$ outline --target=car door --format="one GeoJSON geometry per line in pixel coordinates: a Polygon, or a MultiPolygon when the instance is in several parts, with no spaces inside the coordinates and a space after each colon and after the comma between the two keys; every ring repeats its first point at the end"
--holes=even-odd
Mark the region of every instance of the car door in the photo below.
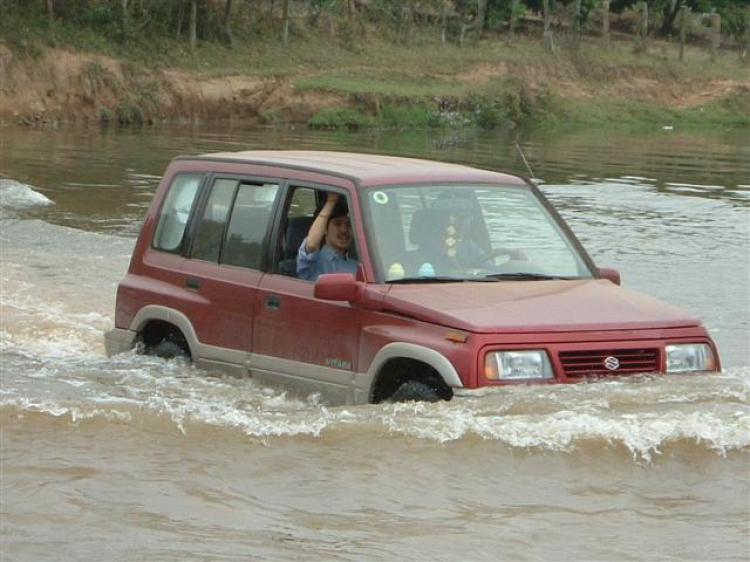
{"type": "MultiPolygon", "coordinates": [[[[301,244],[306,232],[293,241],[290,248],[284,248],[284,244],[290,244],[288,233],[296,231],[292,226],[298,220],[310,225],[316,201],[324,200],[319,193],[329,188],[347,198],[349,209],[353,208],[353,193],[338,188],[292,184],[287,192],[287,199],[283,207],[285,211],[279,222],[279,246],[272,271],[261,279],[258,289],[253,339],[253,353],[251,369],[254,377],[272,382],[283,380],[284,385],[305,393],[322,391],[329,398],[343,402],[348,401],[352,392],[357,363],[361,320],[359,310],[346,302],[333,302],[316,299],[313,294],[314,282],[297,279],[293,273],[282,274],[277,262],[284,261],[301,244]]],[[[357,238],[357,222],[350,211],[355,243],[357,238]]]]}
{"type": "Polygon", "coordinates": [[[189,304],[189,316],[199,341],[206,346],[204,353],[208,359],[231,363],[246,362],[247,353],[252,350],[253,318],[257,289],[261,280],[269,232],[277,196],[280,190],[280,182],[262,179],[214,176],[205,201],[201,216],[195,227],[190,255],[183,268],[186,286],[195,296],[189,304]],[[239,355],[233,351],[245,352],[239,355]]]}

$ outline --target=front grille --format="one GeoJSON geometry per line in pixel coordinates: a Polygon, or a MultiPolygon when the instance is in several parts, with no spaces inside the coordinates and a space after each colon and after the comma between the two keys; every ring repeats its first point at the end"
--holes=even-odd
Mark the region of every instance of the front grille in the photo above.
{"type": "Polygon", "coordinates": [[[657,349],[623,349],[618,350],[594,350],[572,351],[561,351],[558,355],[566,376],[572,378],[600,375],[620,375],[638,373],[655,372],[659,370],[659,354],[657,349]],[[608,369],[605,365],[606,360],[611,366],[614,362],[619,364],[616,369],[608,369]],[[616,358],[616,362],[609,358],[616,358]]]}

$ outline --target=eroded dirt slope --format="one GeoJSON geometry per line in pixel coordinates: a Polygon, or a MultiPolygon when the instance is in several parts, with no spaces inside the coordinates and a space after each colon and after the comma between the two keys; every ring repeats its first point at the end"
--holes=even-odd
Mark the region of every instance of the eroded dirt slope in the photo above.
{"type": "MultiPolygon", "coordinates": [[[[151,70],[104,56],[53,49],[36,58],[22,58],[0,44],[0,124],[31,124],[70,122],[174,120],[198,120],[232,118],[261,122],[306,123],[320,108],[345,106],[350,101],[347,96],[328,92],[300,91],[293,88],[292,77],[242,75],[211,77],[175,70],[151,70]]],[[[569,61],[540,61],[534,64],[484,63],[467,69],[455,78],[475,84],[506,76],[522,81],[532,93],[549,89],[564,97],[591,98],[598,96],[639,100],[677,109],[699,106],[738,90],[750,91],[750,81],[689,79],[640,68],[625,68],[602,65],[581,67],[569,61]]]]}

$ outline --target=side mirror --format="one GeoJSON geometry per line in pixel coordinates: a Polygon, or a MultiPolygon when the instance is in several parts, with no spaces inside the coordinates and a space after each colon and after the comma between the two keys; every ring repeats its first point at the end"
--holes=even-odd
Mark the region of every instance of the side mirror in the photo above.
{"type": "Polygon", "coordinates": [[[621,285],[621,277],[619,271],[615,269],[611,268],[598,268],[600,278],[606,279],[618,286],[621,285]]]}
{"type": "Polygon", "coordinates": [[[361,293],[360,289],[361,285],[351,273],[329,273],[320,275],[314,286],[314,297],[322,300],[355,302],[358,300],[361,293]]]}

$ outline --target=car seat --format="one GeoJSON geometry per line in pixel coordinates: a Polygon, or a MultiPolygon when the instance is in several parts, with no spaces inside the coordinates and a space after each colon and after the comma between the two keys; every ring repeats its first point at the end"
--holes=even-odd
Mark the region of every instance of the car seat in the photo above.
{"type": "Polygon", "coordinates": [[[282,243],[281,256],[279,267],[279,274],[287,276],[296,277],[296,257],[303,241],[307,235],[314,219],[310,216],[301,216],[288,218],[282,243]]]}

